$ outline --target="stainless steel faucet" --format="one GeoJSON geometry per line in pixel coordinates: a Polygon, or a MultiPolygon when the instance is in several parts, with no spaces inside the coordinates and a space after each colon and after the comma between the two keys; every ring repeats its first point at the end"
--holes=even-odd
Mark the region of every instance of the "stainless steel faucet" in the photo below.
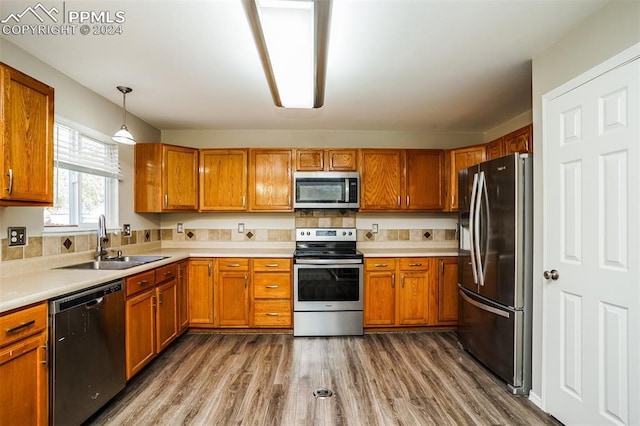
{"type": "Polygon", "coordinates": [[[107,235],[105,214],[101,214],[98,219],[97,234],[97,243],[95,255],[96,260],[100,260],[103,256],[107,254],[106,248],[103,248],[102,244],[107,243],[109,240],[107,235]]]}

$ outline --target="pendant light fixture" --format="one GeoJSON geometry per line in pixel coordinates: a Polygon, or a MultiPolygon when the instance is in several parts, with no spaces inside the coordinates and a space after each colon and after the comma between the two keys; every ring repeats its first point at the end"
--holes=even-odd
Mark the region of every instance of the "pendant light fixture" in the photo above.
{"type": "Polygon", "coordinates": [[[126,94],[132,92],[132,89],[129,87],[121,86],[117,86],[117,88],[123,95],[123,123],[121,127],[115,134],[112,138],[112,140],[118,143],[130,145],[134,145],[136,143],[134,137],[129,131],[126,125],[126,94]]]}

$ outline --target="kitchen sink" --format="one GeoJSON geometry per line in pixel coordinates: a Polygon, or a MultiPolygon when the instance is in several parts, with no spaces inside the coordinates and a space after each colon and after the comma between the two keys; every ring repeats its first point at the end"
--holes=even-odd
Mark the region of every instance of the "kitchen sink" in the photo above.
{"type": "Polygon", "coordinates": [[[112,257],[97,261],[91,261],[78,264],[70,265],[59,268],[60,269],[82,269],[105,270],[122,270],[164,259],[167,257],[165,256],[124,256],[120,257],[112,257]]]}

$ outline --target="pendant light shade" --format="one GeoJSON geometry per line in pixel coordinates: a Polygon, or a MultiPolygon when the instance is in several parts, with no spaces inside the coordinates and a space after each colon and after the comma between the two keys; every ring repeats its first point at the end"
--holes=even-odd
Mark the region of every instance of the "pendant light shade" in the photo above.
{"type": "Polygon", "coordinates": [[[123,123],[120,129],[116,132],[112,138],[112,140],[118,143],[130,145],[134,145],[136,143],[134,137],[129,131],[126,125],[126,94],[132,92],[131,88],[123,86],[117,86],[117,88],[123,95],[123,123]]]}

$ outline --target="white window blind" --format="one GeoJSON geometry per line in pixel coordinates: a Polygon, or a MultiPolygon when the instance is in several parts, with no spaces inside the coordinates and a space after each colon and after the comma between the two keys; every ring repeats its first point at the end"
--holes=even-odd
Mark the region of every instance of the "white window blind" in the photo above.
{"type": "Polygon", "coordinates": [[[56,151],[55,156],[56,166],[71,170],[112,178],[120,179],[122,178],[118,156],[118,148],[116,144],[107,142],[100,141],[59,123],[55,123],[54,129],[56,144],[56,151]]]}

